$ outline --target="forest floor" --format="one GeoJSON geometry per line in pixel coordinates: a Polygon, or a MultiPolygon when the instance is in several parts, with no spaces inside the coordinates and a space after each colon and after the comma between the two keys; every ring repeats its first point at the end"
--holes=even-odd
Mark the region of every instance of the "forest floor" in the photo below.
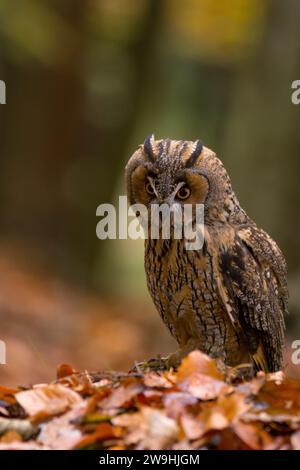
{"type": "Polygon", "coordinates": [[[70,365],[58,366],[56,379],[52,383],[16,388],[0,387],[0,449],[152,449],[185,449],[300,449],[300,380],[286,378],[282,372],[271,374],[260,373],[247,381],[242,368],[228,368],[198,351],[194,351],[183,360],[177,371],[141,371],[138,365],[134,372],[125,373],[111,372],[92,373],[75,371],[70,365]]]}

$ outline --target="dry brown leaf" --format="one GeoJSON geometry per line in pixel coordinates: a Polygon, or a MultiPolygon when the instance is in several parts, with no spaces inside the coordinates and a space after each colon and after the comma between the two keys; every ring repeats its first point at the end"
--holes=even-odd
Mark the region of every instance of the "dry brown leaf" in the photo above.
{"type": "Polygon", "coordinates": [[[189,393],[195,397],[204,401],[216,399],[221,393],[230,390],[230,386],[224,382],[213,378],[213,377],[196,372],[189,375],[187,375],[184,379],[179,381],[177,385],[181,390],[189,393]]]}
{"type": "Polygon", "coordinates": [[[59,379],[59,383],[81,394],[82,395],[92,395],[94,392],[94,386],[88,373],[75,373],[71,375],[67,375],[59,379]]]}
{"type": "Polygon", "coordinates": [[[110,423],[105,422],[98,425],[97,426],[94,432],[83,436],[81,440],[74,446],[77,449],[88,447],[99,442],[106,440],[110,440],[115,439],[121,436],[121,428],[117,427],[113,427],[110,423]]]}
{"type": "Polygon", "coordinates": [[[181,382],[188,378],[195,373],[211,377],[220,381],[224,379],[224,375],[217,369],[216,361],[211,358],[198,350],[195,350],[183,359],[181,364],[176,375],[177,382],[181,382]]]}
{"type": "Polygon", "coordinates": [[[0,417],[0,435],[11,431],[16,432],[22,436],[26,439],[27,439],[36,433],[37,429],[29,420],[25,419],[15,419],[0,417]]]}
{"type": "Polygon", "coordinates": [[[187,440],[184,439],[172,445],[172,450],[194,450],[199,448],[198,442],[197,441],[193,441],[192,443],[187,440]]]}
{"type": "Polygon", "coordinates": [[[237,421],[237,419],[248,411],[252,404],[247,404],[245,401],[245,395],[234,393],[228,396],[226,395],[221,395],[216,403],[211,403],[209,406],[205,407],[200,417],[203,423],[205,432],[213,430],[220,430],[224,429],[233,423],[237,421]]]}
{"type": "Polygon", "coordinates": [[[60,364],[57,368],[57,373],[56,371],[57,379],[62,379],[62,378],[70,376],[76,373],[77,371],[69,364],[60,364]]]}
{"type": "MultiPolygon", "coordinates": [[[[261,389],[256,399],[255,403],[259,405],[261,404],[265,405],[266,412],[271,415],[291,415],[294,417],[300,417],[300,382],[293,379],[286,379],[282,381],[278,379],[267,380],[261,389]]],[[[276,374],[272,374],[273,377],[276,374]]]]}
{"type": "Polygon", "coordinates": [[[3,450],[51,450],[51,448],[49,447],[38,444],[36,441],[32,440],[31,441],[23,442],[16,441],[8,443],[0,443],[0,451],[3,450]]]}
{"type": "Polygon", "coordinates": [[[104,399],[100,402],[101,408],[108,410],[109,409],[118,409],[123,406],[124,406],[129,402],[139,393],[143,390],[142,384],[135,382],[127,386],[120,385],[118,388],[112,389],[111,395],[104,399]]]}
{"type": "Polygon", "coordinates": [[[98,381],[93,383],[93,385],[95,388],[99,388],[106,387],[111,384],[111,381],[109,379],[103,378],[105,379],[102,379],[98,381]]]}
{"type": "Polygon", "coordinates": [[[264,384],[266,379],[266,375],[262,372],[263,373],[259,372],[256,377],[255,377],[250,381],[248,381],[238,384],[235,388],[236,391],[242,393],[247,396],[252,396],[257,395],[264,384]]]}
{"type": "Polygon", "coordinates": [[[10,388],[2,386],[0,386],[0,400],[5,402],[9,404],[13,404],[16,403],[15,394],[19,392],[19,390],[14,388],[10,388]]]}
{"type": "Polygon", "coordinates": [[[222,430],[228,427],[229,423],[228,419],[224,414],[223,410],[218,407],[213,406],[205,409],[199,418],[200,418],[203,424],[204,429],[204,433],[212,430],[222,430]]]}
{"type": "Polygon", "coordinates": [[[168,378],[165,373],[164,375],[160,374],[151,371],[146,373],[145,374],[143,380],[145,385],[152,388],[164,388],[162,389],[168,388],[172,388],[174,385],[168,378]]]}
{"type": "Polygon", "coordinates": [[[127,428],[127,432],[124,438],[125,444],[130,445],[128,446],[134,445],[136,449],[158,450],[168,448],[177,439],[179,432],[179,428],[176,421],[166,416],[165,412],[147,407],[143,407],[140,412],[118,416],[112,419],[113,425],[116,425],[127,428]]]}
{"type": "Polygon", "coordinates": [[[291,438],[290,438],[293,451],[294,450],[300,450],[300,430],[292,434],[291,438]]]}
{"type": "Polygon", "coordinates": [[[256,422],[258,421],[264,423],[275,423],[284,424],[290,426],[291,430],[295,430],[300,428],[300,420],[299,416],[294,416],[291,414],[287,414],[273,413],[271,408],[271,413],[264,411],[257,411],[253,412],[252,410],[246,413],[242,419],[246,422],[256,422]]]}
{"type": "Polygon", "coordinates": [[[156,450],[165,449],[169,447],[172,442],[176,440],[179,430],[177,423],[172,419],[166,416],[165,412],[157,410],[150,408],[144,407],[142,410],[142,414],[145,419],[145,434],[143,438],[139,443],[138,448],[143,449],[156,450]]]}
{"type": "Polygon", "coordinates": [[[224,395],[220,396],[217,402],[218,407],[223,410],[224,415],[228,420],[229,423],[235,422],[239,418],[248,411],[251,407],[251,403],[247,403],[244,395],[236,392],[229,395],[230,396],[224,395]]]}
{"type": "Polygon", "coordinates": [[[300,424],[300,382],[293,379],[285,379],[281,373],[277,373],[275,374],[270,374],[265,378],[267,379],[261,388],[255,400],[254,400],[252,409],[244,418],[246,421],[251,422],[260,421],[264,423],[283,423],[288,424],[294,431],[300,424]]]}
{"type": "Polygon", "coordinates": [[[193,440],[198,439],[202,436],[204,432],[204,428],[203,421],[192,415],[186,413],[181,416],[180,423],[183,429],[186,438],[190,440],[193,440]]]}
{"type": "Polygon", "coordinates": [[[286,377],[283,371],[278,371],[276,372],[267,374],[266,376],[266,380],[268,381],[272,381],[276,382],[277,385],[281,384],[286,378],[286,377]]]}
{"type": "Polygon", "coordinates": [[[251,450],[251,448],[235,434],[234,429],[228,427],[224,429],[217,435],[215,435],[215,439],[216,447],[219,450],[251,450]]]}
{"type": "Polygon", "coordinates": [[[17,441],[21,442],[23,440],[22,437],[17,431],[12,430],[7,432],[1,437],[0,442],[3,443],[9,443],[17,441]]]}
{"type": "Polygon", "coordinates": [[[252,449],[257,450],[265,449],[267,447],[271,446],[274,440],[267,432],[263,430],[259,424],[246,424],[239,420],[234,425],[234,430],[238,437],[244,442],[252,449]]]}
{"type": "Polygon", "coordinates": [[[37,442],[52,449],[59,450],[64,450],[73,449],[83,436],[81,431],[75,427],[74,423],[82,418],[86,412],[87,402],[81,402],[74,404],[71,410],[59,417],[55,417],[50,421],[41,425],[41,431],[37,438],[37,442]]]}
{"type": "Polygon", "coordinates": [[[126,447],[124,445],[118,444],[119,445],[115,445],[108,447],[108,450],[126,450],[126,447]]]}
{"type": "Polygon", "coordinates": [[[185,413],[187,408],[192,406],[198,403],[198,399],[189,393],[185,392],[172,392],[164,394],[163,399],[163,403],[169,417],[171,417],[175,419],[182,414],[185,413]]]}
{"type": "Polygon", "coordinates": [[[3,406],[0,406],[0,414],[4,416],[5,417],[9,417],[9,411],[6,409],[8,408],[4,408],[3,406]]]}
{"type": "Polygon", "coordinates": [[[177,385],[181,390],[189,393],[195,397],[204,400],[209,400],[217,398],[221,393],[230,390],[229,385],[222,380],[223,376],[217,367],[215,361],[199,351],[194,351],[184,358],[180,366],[176,375],[176,381],[177,385]]]}
{"type": "Polygon", "coordinates": [[[82,401],[82,399],[78,393],[60,384],[51,384],[49,385],[43,385],[30,390],[20,392],[15,395],[18,402],[30,417],[38,414],[47,416],[60,414],[66,410],[71,406],[82,401]]]}

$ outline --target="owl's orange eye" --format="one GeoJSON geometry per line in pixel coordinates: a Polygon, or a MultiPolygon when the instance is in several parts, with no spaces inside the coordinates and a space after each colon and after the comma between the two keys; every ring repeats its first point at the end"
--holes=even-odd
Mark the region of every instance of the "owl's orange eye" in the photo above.
{"type": "Polygon", "coordinates": [[[179,199],[183,200],[187,199],[190,195],[191,194],[191,190],[187,187],[189,186],[182,186],[178,191],[176,195],[179,199]]]}
{"type": "Polygon", "coordinates": [[[148,181],[147,183],[146,181],[145,188],[146,192],[150,195],[152,196],[155,195],[155,192],[151,183],[148,181]]]}

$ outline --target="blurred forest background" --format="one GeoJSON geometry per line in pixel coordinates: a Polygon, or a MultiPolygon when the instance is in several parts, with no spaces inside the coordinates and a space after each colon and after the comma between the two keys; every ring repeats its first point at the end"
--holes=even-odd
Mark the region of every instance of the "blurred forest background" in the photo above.
{"type": "MultiPolygon", "coordinates": [[[[299,189],[300,107],[291,103],[291,82],[300,78],[300,2],[296,0],[79,0],[0,0],[0,79],[7,83],[7,105],[0,105],[0,337],[7,345],[7,365],[0,365],[0,383],[13,385],[52,380],[57,363],[68,362],[80,369],[129,368],[134,361],[173,351],[175,345],[159,318],[148,296],[143,269],[143,241],[99,241],[96,237],[96,207],[103,202],[115,202],[124,192],[124,167],[130,155],[151,131],[159,138],[200,139],[219,154],[230,174],[234,188],[244,208],[279,243],[288,260],[291,297],[288,330],[290,340],[300,338],[300,248],[299,189]]],[[[300,365],[289,372],[299,373],[300,365]]],[[[290,351],[285,362],[290,364],[290,351]]]]}

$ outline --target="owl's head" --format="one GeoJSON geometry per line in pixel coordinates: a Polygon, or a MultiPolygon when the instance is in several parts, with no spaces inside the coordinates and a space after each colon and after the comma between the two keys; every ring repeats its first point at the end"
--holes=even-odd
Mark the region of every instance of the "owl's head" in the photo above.
{"type": "Polygon", "coordinates": [[[175,203],[184,204],[204,204],[205,212],[210,214],[214,219],[220,217],[220,212],[231,210],[235,200],[228,175],[223,165],[214,152],[203,146],[200,141],[180,141],[168,139],[156,140],[151,134],[131,157],[126,167],[127,189],[130,204],[143,204],[149,207],[151,203],[161,204],[166,203],[170,205],[175,203]]]}

